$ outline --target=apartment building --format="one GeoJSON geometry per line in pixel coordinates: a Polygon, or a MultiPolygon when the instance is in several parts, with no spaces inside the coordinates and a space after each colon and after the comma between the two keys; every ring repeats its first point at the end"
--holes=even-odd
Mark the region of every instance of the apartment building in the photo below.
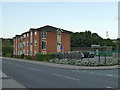
{"type": "Polygon", "coordinates": [[[39,28],[29,28],[31,29],[27,32],[22,33],[21,35],[17,35],[14,37],[13,38],[13,53],[14,57],[16,55],[22,55],[20,54],[24,53],[24,55],[29,56],[35,56],[35,54],[40,53],[46,54],[47,53],[59,52],[63,52],[70,51],[71,49],[70,44],[71,46],[70,39],[70,34],[73,32],[69,31],[55,27],[47,25],[39,28]],[[60,49],[62,45],[63,49],[63,50],[60,49]]]}

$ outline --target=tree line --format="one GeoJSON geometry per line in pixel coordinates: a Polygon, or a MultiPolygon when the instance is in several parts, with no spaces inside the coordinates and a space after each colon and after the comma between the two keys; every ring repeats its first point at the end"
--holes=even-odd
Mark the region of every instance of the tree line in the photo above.
{"type": "Polygon", "coordinates": [[[91,47],[91,45],[95,45],[106,46],[112,46],[113,48],[113,50],[117,50],[120,49],[120,41],[117,41],[120,39],[118,39],[115,41],[112,40],[108,38],[106,39],[104,39],[96,33],[92,33],[91,31],[86,31],[84,32],[78,32],[71,34],[71,47],[91,47]]]}

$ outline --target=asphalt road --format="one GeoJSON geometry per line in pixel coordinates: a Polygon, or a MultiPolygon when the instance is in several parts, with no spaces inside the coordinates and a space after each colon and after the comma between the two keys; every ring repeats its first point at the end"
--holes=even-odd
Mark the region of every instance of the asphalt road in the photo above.
{"type": "Polygon", "coordinates": [[[10,60],[12,59],[7,59],[3,58],[2,61],[2,69],[5,74],[13,78],[25,86],[25,87],[30,88],[118,88],[118,71],[117,69],[111,70],[71,70],[61,69],[44,66],[33,64],[16,61],[10,60]]]}

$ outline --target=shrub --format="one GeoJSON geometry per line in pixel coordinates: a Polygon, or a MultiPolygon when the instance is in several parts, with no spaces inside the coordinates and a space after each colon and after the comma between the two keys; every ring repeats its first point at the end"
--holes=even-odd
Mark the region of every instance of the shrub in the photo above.
{"type": "Polygon", "coordinates": [[[72,60],[69,60],[68,64],[73,65],[75,65],[76,61],[75,59],[70,59],[72,60]]]}
{"type": "Polygon", "coordinates": [[[55,63],[60,64],[60,59],[58,58],[57,57],[54,61],[55,63]]]}
{"type": "Polygon", "coordinates": [[[94,61],[92,61],[87,64],[90,66],[97,66],[98,64],[94,61]]]}
{"type": "Polygon", "coordinates": [[[5,57],[11,57],[13,55],[11,53],[7,53],[6,52],[5,57]]]}
{"type": "Polygon", "coordinates": [[[56,56],[56,54],[50,54],[52,53],[48,54],[44,54],[38,53],[35,55],[35,60],[40,61],[45,61],[49,62],[49,60],[55,58],[56,56]]]}
{"type": "Polygon", "coordinates": [[[88,66],[89,63],[85,61],[86,62],[81,63],[83,64],[81,65],[88,66]]]}
{"type": "Polygon", "coordinates": [[[82,65],[82,61],[81,60],[77,60],[77,63],[76,61],[75,65],[80,66],[82,65]]]}
{"type": "Polygon", "coordinates": [[[26,56],[26,59],[32,60],[32,56],[26,56]]]}
{"type": "Polygon", "coordinates": [[[69,64],[69,60],[67,59],[61,59],[60,62],[62,64],[69,64]]]}
{"type": "Polygon", "coordinates": [[[25,57],[24,55],[23,59],[27,59],[26,55],[25,57]]]}
{"type": "Polygon", "coordinates": [[[24,57],[24,54],[21,54],[21,59],[25,58],[24,57]]]}

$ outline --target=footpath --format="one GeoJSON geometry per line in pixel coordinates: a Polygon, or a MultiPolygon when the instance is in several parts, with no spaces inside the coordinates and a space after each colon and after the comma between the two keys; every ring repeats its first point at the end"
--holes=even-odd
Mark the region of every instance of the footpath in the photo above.
{"type": "Polygon", "coordinates": [[[52,63],[39,61],[29,60],[20,59],[12,58],[11,58],[1,57],[9,60],[13,60],[21,62],[34,64],[46,66],[51,67],[59,68],[66,69],[70,69],[83,70],[98,70],[102,69],[100,70],[107,69],[120,69],[120,65],[108,66],[98,66],[94,67],[90,66],[78,66],[72,65],[58,64],[52,63]]]}
{"type": "Polygon", "coordinates": [[[23,90],[27,90],[27,88],[23,85],[18,82],[14,79],[9,76],[8,76],[1,71],[0,72],[0,84],[1,82],[0,86],[1,84],[0,88],[2,88],[2,90],[6,89],[7,88],[22,88],[23,90]]]}

